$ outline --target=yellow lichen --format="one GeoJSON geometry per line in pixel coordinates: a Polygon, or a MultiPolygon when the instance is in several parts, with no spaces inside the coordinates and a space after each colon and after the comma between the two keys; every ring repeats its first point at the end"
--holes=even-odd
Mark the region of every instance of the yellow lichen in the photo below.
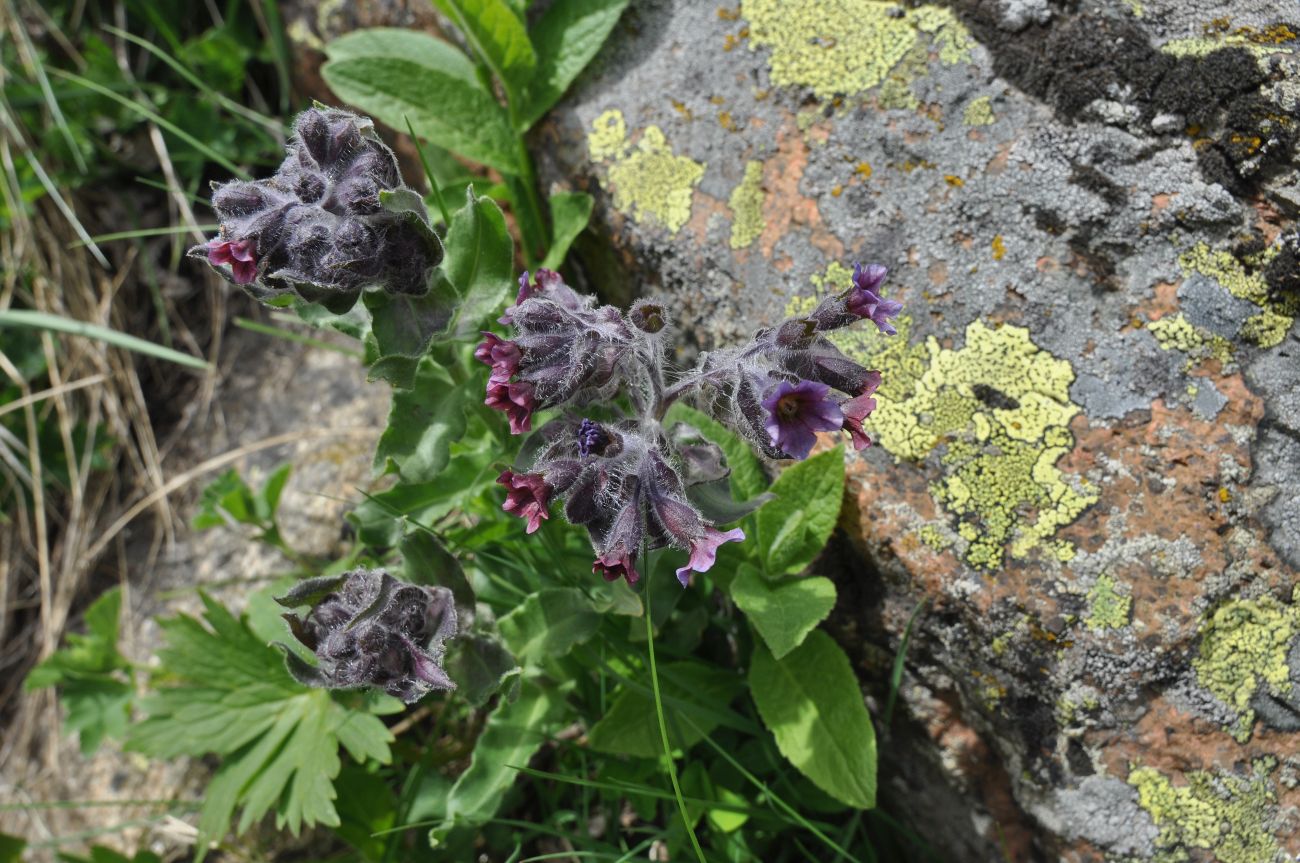
{"type": "Polygon", "coordinates": [[[741,182],[731,193],[728,203],[733,213],[733,220],[730,242],[731,249],[740,249],[749,246],[762,232],[765,226],[762,209],[764,201],[764,193],[762,187],[763,165],[758,161],[749,161],[746,166],[744,176],[741,182]]]}
{"type": "Polygon", "coordinates": [[[1223,48],[1234,47],[1249,52],[1257,58],[1263,58],[1275,53],[1291,54],[1291,50],[1267,44],[1260,44],[1243,33],[1235,32],[1213,34],[1202,37],[1195,37],[1172,40],[1159,47],[1162,53],[1176,58],[1202,58],[1223,48]]]}
{"type": "Polygon", "coordinates": [[[991,107],[991,97],[985,96],[973,100],[966,108],[963,115],[963,123],[968,126],[978,126],[991,125],[996,120],[991,107]]]}
{"type": "Polygon", "coordinates": [[[627,130],[623,114],[620,110],[612,109],[601,114],[592,124],[592,130],[588,135],[588,145],[590,157],[593,161],[601,161],[621,156],[626,147],[627,130]]]}
{"type": "Polygon", "coordinates": [[[1208,359],[1216,359],[1224,365],[1233,359],[1235,352],[1233,344],[1227,339],[1195,326],[1180,312],[1147,323],[1145,327],[1163,350],[1176,350],[1189,356],[1184,370],[1189,371],[1198,363],[1208,359]]]}
{"type": "Polygon", "coordinates": [[[635,147],[629,148],[626,136],[626,127],[621,111],[606,111],[597,119],[588,137],[588,145],[594,161],[611,160],[605,184],[612,187],[614,208],[630,215],[638,222],[662,225],[672,233],[678,232],[690,218],[693,190],[703,176],[705,165],[687,157],[674,154],[661,129],[652,125],[645,129],[635,147]]]}
{"type": "Polygon", "coordinates": [[[1277,246],[1272,247],[1251,263],[1256,265],[1255,272],[1248,272],[1243,264],[1230,252],[1224,250],[1214,251],[1206,243],[1200,243],[1180,256],[1178,260],[1186,275],[1197,273],[1214,279],[1235,297],[1248,301],[1261,308],[1261,312],[1244,321],[1241,331],[1242,339],[1265,348],[1274,347],[1284,339],[1300,310],[1300,302],[1293,299],[1282,300],[1270,296],[1268,286],[1259,267],[1277,254],[1277,246]]]}
{"type": "Polygon", "coordinates": [[[1003,259],[1006,253],[1006,249],[1004,241],[1000,234],[993,237],[990,244],[992,255],[995,261],[999,261],[1003,259]]]}
{"type": "Polygon", "coordinates": [[[1131,597],[1117,592],[1114,580],[1109,576],[1103,574],[1097,578],[1096,582],[1087,594],[1088,610],[1085,622],[1090,630],[1097,631],[1109,628],[1119,628],[1128,625],[1132,601],[1131,597]]]}
{"type": "Polygon", "coordinates": [[[1287,657],[1291,644],[1300,632],[1300,585],[1294,591],[1290,606],[1271,596],[1231,602],[1217,609],[1206,624],[1198,656],[1192,663],[1200,684],[1237,712],[1237,720],[1228,730],[1240,742],[1246,742],[1251,737],[1255,716],[1251,701],[1262,686],[1275,695],[1284,696],[1291,690],[1287,657]]]}
{"type": "Polygon", "coordinates": [[[927,546],[936,551],[942,551],[949,547],[953,544],[952,540],[938,527],[932,524],[928,524],[923,526],[919,529],[918,534],[920,541],[927,546]]]}
{"type": "Polygon", "coordinates": [[[1168,777],[1149,766],[1133,767],[1127,783],[1137,790],[1139,806],[1148,812],[1159,831],[1155,844],[1163,853],[1156,859],[1187,860],[1186,850],[1207,849],[1222,863],[1273,863],[1281,850],[1269,826],[1272,811],[1276,808],[1277,797],[1267,776],[1276,766],[1275,760],[1264,758],[1252,762],[1250,774],[1244,776],[1220,771],[1191,771],[1185,774],[1186,785],[1175,786],[1168,777]]]}
{"type": "Polygon", "coordinates": [[[926,5],[910,9],[877,0],[747,0],[742,5],[742,15],[750,22],[751,48],[771,47],[771,81],[780,86],[806,86],[824,100],[839,94],[854,95],[880,85],[916,43],[921,33],[928,35],[942,63],[949,65],[968,60],[972,38],[948,8],[926,5]]]}

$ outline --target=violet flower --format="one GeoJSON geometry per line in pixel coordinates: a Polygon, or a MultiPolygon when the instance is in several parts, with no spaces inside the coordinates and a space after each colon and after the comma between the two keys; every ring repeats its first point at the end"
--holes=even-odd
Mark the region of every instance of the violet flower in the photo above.
{"type": "Polygon", "coordinates": [[[231,242],[216,238],[207,243],[207,260],[213,266],[230,265],[233,279],[237,285],[250,285],[257,278],[257,266],[255,254],[255,239],[231,242]]]}
{"type": "Polygon", "coordinates": [[[730,541],[742,542],[746,537],[742,530],[738,528],[723,532],[710,528],[706,528],[704,536],[690,545],[690,556],[687,564],[676,570],[677,578],[684,588],[688,585],[692,572],[702,573],[710,569],[716,561],[716,556],[719,546],[730,541]]]}
{"type": "Polygon", "coordinates": [[[871,441],[864,431],[862,423],[874,410],[877,405],[876,400],[872,397],[880,382],[881,377],[879,371],[872,371],[873,376],[863,387],[859,395],[841,403],[840,408],[844,418],[843,429],[849,433],[854,449],[859,451],[871,446],[871,441]]]}
{"type": "Polygon", "coordinates": [[[542,520],[549,519],[548,505],[551,489],[540,474],[517,474],[507,469],[498,478],[497,483],[504,485],[507,489],[507,498],[502,507],[503,510],[526,520],[526,534],[532,534],[538,529],[542,520]]]}
{"type": "Polygon", "coordinates": [[[855,264],[853,279],[854,285],[846,300],[847,311],[860,318],[869,319],[879,327],[880,331],[888,335],[896,335],[896,330],[888,321],[901,311],[902,306],[899,302],[885,299],[878,295],[877,291],[888,272],[886,268],[878,264],[872,264],[864,267],[860,264],[855,264]]]}
{"type": "Polygon", "coordinates": [[[797,459],[806,459],[816,442],[816,432],[839,430],[843,426],[844,416],[839,406],[829,398],[830,386],[812,381],[802,380],[795,384],[781,380],[763,400],[762,404],[768,414],[765,426],[773,446],[797,459]]]}

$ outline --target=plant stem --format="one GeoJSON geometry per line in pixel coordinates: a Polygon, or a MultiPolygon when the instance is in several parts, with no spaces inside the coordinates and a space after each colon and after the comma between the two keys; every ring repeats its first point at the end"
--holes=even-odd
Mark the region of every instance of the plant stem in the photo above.
{"type": "MultiPolygon", "coordinates": [[[[672,752],[668,738],[661,697],[655,657],[651,603],[648,586],[645,595],[645,610],[646,630],[649,660],[655,708],[662,745],[667,762],[669,775],[682,820],[696,855],[700,863],[707,863],[706,859],[697,838],[683,798],[672,752]]],[[[651,574],[647,563],[647,575],[651,574]]]]}

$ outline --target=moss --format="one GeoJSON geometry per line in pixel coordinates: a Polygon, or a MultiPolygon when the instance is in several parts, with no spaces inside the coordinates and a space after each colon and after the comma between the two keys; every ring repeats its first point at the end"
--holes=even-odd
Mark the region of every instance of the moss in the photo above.
{"type": "Polygon", "coordinates": [[[1268,775],[1276,765],[1272,759],[1259,759],[1252,763],[1250,773],[1244,776],[1218,771],[1191,771],[1186,774],[1186,785],[1174,786],[1170,779],[1151,767],[1139,766],[1131,770],[1127,782],[1138,791],[1139,805],[1148,812],[1159,831],[1156,844],[1161,853],[1157,860],[1187,860],[1186,851],[1193,849],[1211,850],[1221,863],[1273,863],[1281,850],[1269,826],[1270,814],[1276,809],[1277,799],[1268,775]]]}
{"type": "Polygon", "coordinates": [[[1206,243],[1200,243],[1179,257],[1179,264],[1187,275],[1198,273],[1215,280],[1235,297],[1248,301],[1261,308],[1261,313],[1250,318],[1242,325],[1241,336],[1247,341],[1265,348],[1274,347],[1284,339],[1300,309],[1300,302],[1272,298],[1261,267],[1277,254],[1278,246],[1273,247],[1251,261],[1254,271],[1248,271],[1245,265],[1228,251],[1211,249],[1206,243]]]}
{"type": "Polygon", "coordinates": [[[1300,586],[1296,586],[1290,606],[1271,596],[1230,602],[1217,609],[1204,626],[1199,655],[1192,663],[1199,683],[1237,712],[1237,721],[1227,730],[1241,743],[1250,739],[1256,714],[1249,704],[1261,686],[1280,697],[1289,694],[1291,687],[1287,657],[1289,647],[1300,631],[1300,586]]]}
{"type": "Polygon", "coordinates": [[[734,214],[730,242],[731,249],[740,249],[748,246],[760,236],[766,225],[763,215],[764,192],[762,188],[763,166],[760,161],[749,161],[746,166],[744,176],[741,182],[731,193],[728,203],[734,214]]]}
{"type": "Polygon", "coordinates": [[[1117,592],[1114,580],[1109,575],[1100,575],[1094,586],[1087,594],[1088,612],[1085,621],[1090,630],[1097,631],[1109,628],[1121,628],[1129,624],[1132,597],[1117,592]]]}
{"type": "Polygon", "coordinates": [[[607,184],[613,187],[613,206],[640,223],[660,224],[675,234],[690,218],[693,189],[703,176],[705,165],[687,157],[674,154],[659,126],[647,126],[635,147],[628,147],[625,122],[622,113],[613,109],[597,118],[588,137],[588,147],[594,161],[611,160],[607,173],[607,184]]]}
{"type": "Polygon", "coordinates": [[[994,124],[995,118],[991,106],[991,97],[985,96],[970,101],[963,114],[963,123],[968,126],[981,126],[994,124]]]}
{"type": "Polygon", "coordinates": [[[820,99],[829,99],[838,94],[854,95],[880,85],[911,50],[922,33],[928,36],[938,53],[940,61],[948,65],[969,60],[970,35],[950,11],[938,6],[923,5],[912,9],[900,8],[896,4],[874,0],[745,0],[740,12],[750,23],[750,48],[771,47],[771,79],[776,85],[809,87],[820,99]]]}

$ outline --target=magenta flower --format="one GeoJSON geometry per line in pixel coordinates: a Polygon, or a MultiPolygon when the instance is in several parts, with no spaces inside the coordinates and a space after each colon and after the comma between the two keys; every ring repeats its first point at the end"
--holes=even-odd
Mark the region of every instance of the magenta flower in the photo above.
{"type": "Polygon", "coordinates": [[[549,518],[548,506],[551,489],[540,474],[519,474],[506,470],[500,474],[496,483],[504,485],[507,489],[507,498],[501,509],[527,521],[526,533],[531,534],[539,529],[541,520],[549,518]]]}
{"type": "Polygon", "coordinates": [[[539,268],[531,282],[529,272],[525,270],[518,278],[519,289],[517,293],[515,306],[508,308],[497,321],[504,325],[511,325],[513,321],[513,310],[528,299],[545,294],[557,285],[563,284],[563,279],[557,272],[544,268],[539,268]]]}
{"type": "Polygon", "coordinates": [[[208,262],[214,266],[230,264],[234,281],[241,285],[251,284],[257,277],[254,240],[226,241],[216,238],[208,242],[208,262]]]}
{"type": "Polygon", "coordinates": [[[871,440],[865,433],[862,426],[863,421],[873,412],[877,405],[876,401],[872,396],[880,384],[881,376],[879,371],[871,370],[868,374],[868,378],[859,395],[840,404],[840,408],[844,416],[843,429],[849,433],[855,450],[863,450],[871,445],[871,440]]]}
{"type": "Polygon", "coordinates": [[[489,407],[507,413],[511,434],[521,434],[531,430],[531,414],[538,405],[533,395],[533,384],[526,382],[509,382],[490,379],[484,404],[489,407]]]}
{"type": "Polygon", "coordinates": [[[761,402],[768,415],[764,424],[772,444],[793,458],[802,459],[807,457],[816,441],[815,433],[821,431],[835,431],[843,428],[844,416],[839,406],[828,397],[831,389],[827,385],[807,380],[800,380],[796,385],[782,380],[761,402]]]}
{"type": "Polygon", "coordinates": [[[707,526],[703,537],[691,543],[689,560],[686,565],[676,570],[677,576],[683,587],[687,587],[692,572],[704,572],[710,569],[716,561],[716,556],[719,546],[730,541],[742,541],[747,537],[739,527],[726,532],[722,532],[707,526]]]}
{"type": "Polygon", "coordinates": [[[896,330],[888,321],[901,311],[902,303],[882,298],[877,292],[888,272],[886,268],[878,264],[872,264],[864,267],[860,264],[855,264],[853,278],[854,286],[850,291],[846,301],[847,310],[856,317],[872,320],[882,332],[888,335],[896,335],[896,330]]]}
{"type": "Polygon", "coordinates": [[[492,333],[484,331],[482,334],[486,339],[475,348],[474,357],[488,365],[491,369],[490,381],[507,382],[518,370],[522,356],[522,352],[516,343],[503,339],[492,333]]]}
{"type": "Polygon", "coordinates": [[[633,555],[624,551],[620,548],[599,555],[594,562],[592,572],[601,574],[606,581],[614,581],[621,577],[625,578],[630,586],[639,580],[640,576],[635,568],[633,555]]]}

